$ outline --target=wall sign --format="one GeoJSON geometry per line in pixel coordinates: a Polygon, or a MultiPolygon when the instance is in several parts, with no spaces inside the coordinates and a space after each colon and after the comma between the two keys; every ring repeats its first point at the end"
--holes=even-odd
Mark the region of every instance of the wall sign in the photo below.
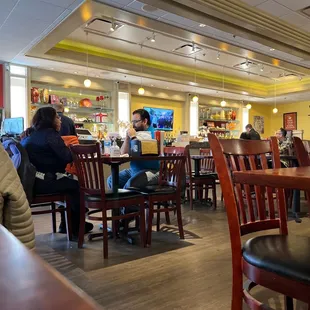
{"type": "Polygon", "coordinates": [[[297,112],[292,112],[288,113],[284,113],[283,116],[283,125],[284,129],[289,130],[297,130],[297,112]]]}

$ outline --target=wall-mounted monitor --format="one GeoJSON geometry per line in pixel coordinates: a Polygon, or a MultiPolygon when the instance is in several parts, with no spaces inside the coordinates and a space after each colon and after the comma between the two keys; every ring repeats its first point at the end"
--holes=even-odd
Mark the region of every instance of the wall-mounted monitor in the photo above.
{"type": "Polygon", "coordinates": [[[174,110],[170,109],[166,109],[149,107],[144,107],[145,110],[149,112],[151,120],[151,123],[155,130],[162,130],[171,131],[173,130],[174,114],[174,110]]]}

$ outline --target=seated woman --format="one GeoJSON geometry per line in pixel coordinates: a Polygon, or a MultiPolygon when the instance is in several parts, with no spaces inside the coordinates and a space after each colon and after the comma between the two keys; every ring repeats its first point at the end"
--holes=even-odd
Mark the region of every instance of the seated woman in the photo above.
{"type": "MultiPolygon", "coordinates": [[[[276,137],[277,137],[280,155],[292,155],[293,153],[293,145],[292,140],[287,137],[287,132],[284,128],[280,128],[276,133],[276,137]]],[[[281,159],[281,164],[285,167],[289,167],[289,160],[283,159],[281,159]]]]}
{"type": "MultiPolygon", "coordinates": [[[[34,194],[44,194],[63,193],[68,194],[71,200],[72,210],[72,225],[73,235],[77,236],[79,228],[79,214],[80,206],[79,185],[77,181],[64,175],[65,169],[67,164],[73,161],[70,150],[65,144],[59,133],[61,126],[60,119],[53,107],[44,107],[37,110],[33,118],[31,127],[26,130],[25,136],[21,143],[27,151],[29,156],[30,162],[36,167],[37,171],[42,173],[41,177],[37,175],[34,188],[34,194]]],[[[66,232],[65,218],[62,215],[59,232],[64,233],[66,232]]],[[[90,232],[94,226],[90,223],[85,223],[85,233],[90,232]]]]}

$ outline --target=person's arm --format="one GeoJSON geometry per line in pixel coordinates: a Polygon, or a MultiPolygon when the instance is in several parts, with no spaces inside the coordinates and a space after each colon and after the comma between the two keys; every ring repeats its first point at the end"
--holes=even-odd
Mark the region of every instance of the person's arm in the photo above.
{"type": "Polygon", "coordinates": [[[55,130],[49,134],[49,135],[47,139],[48,145],[50,146],[54,153],[57,158],[65,164],[71,163],[73,160],[72,155],[70,150],[65,144],[59,133],[58,134],[55,130]]]}
{"type": "Polygon", "coordinates": [[[130,128],[127,130],[126,137],[120,151],[121,155],[125,154],[129,154],[130,146],[130,141],[136,137],[136,131],[132,128],[130,128]]]}

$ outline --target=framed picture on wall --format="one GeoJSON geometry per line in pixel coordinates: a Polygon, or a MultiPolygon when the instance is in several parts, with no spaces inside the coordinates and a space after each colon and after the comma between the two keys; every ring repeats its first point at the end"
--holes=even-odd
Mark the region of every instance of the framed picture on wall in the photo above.
{"type": "Polygon", "coordinates": [[[264,134],[264,117],[262,116],[254,116],[254,121],[253,126],[256,131],[261,134],[264,134]]]}
{"type": "Polygon", "coordinates": [[[286,130],[297,130],[297,112],[291,112],[289,113],[284,113],[283,116],[283,128],[286,130]]]}

